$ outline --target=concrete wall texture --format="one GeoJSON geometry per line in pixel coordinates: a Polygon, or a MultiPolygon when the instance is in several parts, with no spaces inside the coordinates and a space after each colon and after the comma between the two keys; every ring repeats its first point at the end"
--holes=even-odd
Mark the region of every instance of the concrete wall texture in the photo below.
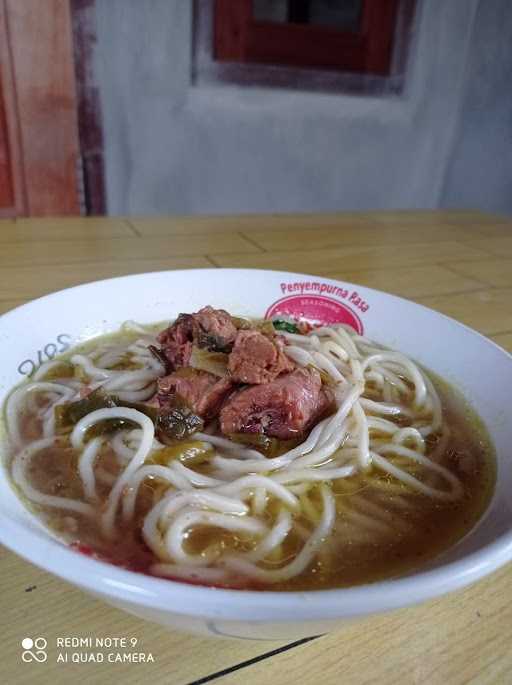
{"type": "Polygon", "coordinates": [[[443,207],[476,206],[482,209],[512,213],[512,3],[508,0],[481,0],[477,9],[467,65],[464,89],[452,153],[447,163],[446,172],[440,203],[443,207]]]}
{"type": "Polygon", "coordinates": [[[428,0],[418,3],[405,89],[401,96],[359,96],[219,85],[191,85],[192,2],[180,0],[96,0],[97,36],[95,70],[100,89],[104,125],[108,207],[111,214],[286,212],[400,208],[473,207],[512,213],[512,49],[512,3],[508,0],[428,0]]]}

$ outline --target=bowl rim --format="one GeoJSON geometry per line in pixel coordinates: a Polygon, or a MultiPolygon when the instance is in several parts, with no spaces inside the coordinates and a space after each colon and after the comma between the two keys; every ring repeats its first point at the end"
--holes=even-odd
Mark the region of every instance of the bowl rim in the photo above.
{"type": "Polygon", "coordinates": [[[413,605],[464,587],[491,573],[512,559],[512,531],[507,532],[476,552],[436,569],[414,572],[410,575],[350,587],[305,591],[241,590],[191,584],[167,578],[160,578],[128,570],[98,559],[92,558],[74,550],[53,536],[46,538],[28,531],[24,525],[4,519],[2,523],[2,544],[29,562],[62,579],[101,596],[153,609],[192,616],[213,615],[220,619],[239,620],[254,622],[269,621],[278,622],[303,620],[330,619],[353,616],[362,616],[413,605]],[[29,553],[26,546],[27,535],[32,538],[29,553]]]}
{"type": "MultiPolygon", "coordinates": [[[[25,524],[3,516],[0,527],[0,543],[26,560],[62,579],[101,596],[163,611],[193,616],[213,615],[218,618],[248,622],[333,619],[349,616],[361,616],[416,604],[466,586],[496,570],[512,559],[512,528],[476,551],[434,569],[412,571],[408,575],[347,587],[302,591],[244,590],[207,586],[131,571],[73,550],[44,526],[36,515],[23,503],[25,508],[41,527],[41,532],[32,530],[25,524]]],[[[481,333],[450,317],[411,300],[360,284],[291,271],[241,268],[197,268],[145,272],[98,280],[59,290],[31,300],[0,316],[2,323],[35,304],[55,299],[63,294],[113,282],[170,274],[202,274],[227,272],[268,274],[324,280],[365,289],[441,317],[500,352],[511,363],[512,355],[481,333]]],[[[8,477],[3,463],[2,478],[8,477]]]]}

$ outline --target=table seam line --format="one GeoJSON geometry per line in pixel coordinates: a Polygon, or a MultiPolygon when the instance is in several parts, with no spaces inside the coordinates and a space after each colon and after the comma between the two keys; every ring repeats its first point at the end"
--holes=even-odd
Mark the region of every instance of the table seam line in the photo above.
{"type": "Polygon", "coordinates": [[[256,247],[260,253],[265,253],[266,249],[257,243],[252,237],[248,237],[243,231],[237,231],[238,235],[244,239],[247,242],[254,247],[256,247]]]}
{"type": "Polygon", "coordinates": [[[143,236],[142,235],[138,230],[134,224],[128,219],[124,219],[124,224],[128,226],[132,233],[132,236],[141,238],[143,236]]]}
{"type": "Polygon", "coordinates": [[[216,679],[248,667],[284,652],[288,651],[307,643],[315,640],[322,636],[318,635],[301,639],[257,656],[251,658],[229,667],[222,669],[211,674],[187,683],[187,685],[203,685],[216,679]]]}
{"type": "MultiPolygon", "coordinates": [[[[482,283],[491,287],[512,287],[512,282],[510,286],[497,286],[490,283],[478,277],[472,276],[474,275],[469,276],[458,271],[456,265],[454,268],[450,263],[446,263],[442,266],[452,273],[460,277],[463,277],[474,280],[480,283],[482,283]]],[[[502,260],[505,261],[512,261],[512,260],[502,260]]],[[[485,259],[481,261],[486,261],[485,259]]]]}
{"type": "Polygon", "coordinates": [[[220,268],[209,255],[204,255],[204,257],[212,266],[216,268],[220,268]]]}

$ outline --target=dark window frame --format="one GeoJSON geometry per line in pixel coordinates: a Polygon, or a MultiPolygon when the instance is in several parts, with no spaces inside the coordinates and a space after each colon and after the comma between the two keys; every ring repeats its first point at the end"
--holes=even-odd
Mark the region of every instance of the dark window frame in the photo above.
{"type": "Polygon", "coordinates": [[[255,20],[252,15],[252,0],[214,0],[213,58],[221,62],[268,64],[291,67],[312,68],[385,76],[391,73],[393,47],[399,0],[363,0],[360,32],[352,32],[321,26],[293,23],[282,24],[255,20]]]}
{"type": "Polygon", "coordinates": [[[192,88],[200,90],[206,89],[241,88],[247,92],[253,89],[263,89],[277,93],[290,90],[336,96],[345,95],[372,97],[399,97],[405,93],[409,73],[413,63],[410,57],[415,51],[417,39],[417,26],[422,13],[423,0],[399,0],[394,42],[391,61],[390,73],[385,76],[366,73],[261,64],[254,64],[246,62],[224,62],[213,59],[214,33],[214,0],[193,0],[193,41],[190,79],[192,88]]]}

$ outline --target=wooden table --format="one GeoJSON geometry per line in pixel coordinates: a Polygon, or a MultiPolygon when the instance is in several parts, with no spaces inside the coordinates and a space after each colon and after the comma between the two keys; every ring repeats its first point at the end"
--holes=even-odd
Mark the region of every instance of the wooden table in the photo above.
{"type": "MultiPolygon", "coordinates": [[[[243,683],[360,684],[424,683],[429,684],[512,683],[512,569],[510,565],[470,588],[416,608],[406,609],[360,622],[337,633],[297,643],[214,641],[175,634],[106,606],[1,549],[0,554],[0,680],[5,683],[108,683],[195,684],[213,681],[228,685],[243,683]],[[137,638],[140,651],[151,652],[156,662],[147,664],[92,663],[86,664],[56,663],[56,638],[124,636],[137,638]],[[43,664],[21,663],[21,639],[41,635],[49,641],[49,660],[43,664]]],[[[47,292],[92,280],[137,272],[192,267],[259,267],[301,271],[353,281],[416,300],[460,320],[512,350],[512,220],[471,211],[437,212],[432,211],[326,215],[159,218],[39,219],[0,222],[0,313],[47,292]]]]}

